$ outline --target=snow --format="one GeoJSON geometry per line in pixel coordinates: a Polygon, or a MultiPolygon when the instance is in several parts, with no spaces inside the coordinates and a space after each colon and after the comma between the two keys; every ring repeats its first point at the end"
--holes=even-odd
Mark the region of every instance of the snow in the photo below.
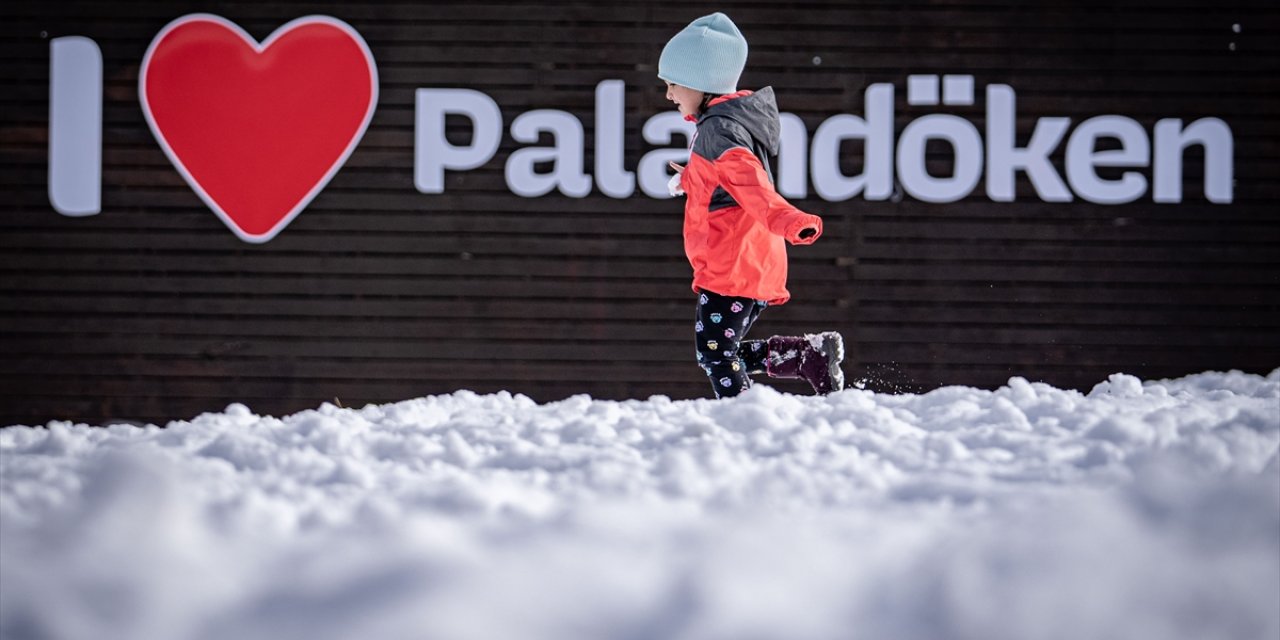
{"type": "Polygon", "coordinates": [[[300,638],[601,639],[827,639],[1277,639],[1280,628],[1280,368],[1268,376],[1210,372],[1162,382],[1115,374],[1086,394],[1015,378],[996,391],[951,386],[920,395],[888,395],[853,389],[824,398],[791,396],[759,384],[735,399],[601,401],[582,396],[540,405],[520,395],[457,393],[358,409],[327,406],[280,418],[257,415],[241,404],[166,426],[89,426],[65,423],[0,429],[0,637],[8,639],[263,639],[300,638]]]}

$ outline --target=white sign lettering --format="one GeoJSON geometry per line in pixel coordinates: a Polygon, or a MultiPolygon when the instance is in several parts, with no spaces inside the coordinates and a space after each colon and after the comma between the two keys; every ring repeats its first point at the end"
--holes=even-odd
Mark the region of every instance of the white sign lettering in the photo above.
{"type": "MultiPolygon", "coordinates": [[[[1097,204],[1123,204],[1143,198],[1151,186],[1155,203],[1182,202],[1183,154],[1194,144],[1204,147],[1204,195],[1210,203],[1230,203],[1233,198],[1233,137],[1229,126],[1219,118],[1202,118],[1185,126],[1179,118],[1158,120],[1152,137],[1136,120],[1121,115],[1100,115],[1086,119],[1073,128],[1070,117],[1039,117],[1024,148],[1015,145],[1016,96],[1012,86],[996,84],[986,87],[985,131],[959,115],[936,113],[917,118],[895,133],[894,85],[880,82],[866,88],[863,115],[836,114],[821,122],[811,137],[800,117],[784,112],[777,176],[779,192],[788,197],[808,197],[810,180],[818,197],[833,202],[860,196],[869,201],[888,200],[898,184],[908,196],[927,202],[952,203],[973,194],[985,177],[985,195],[995,202],[1015,201],[1017,174],[1025,173],[1038,198],[1046,202],[1071,202],[1077,197],[1097,204]],[[930,141],[946,143],[954,158],[950,175],[932,175],[925,161],[930,141]],[[857,175],[844,175],[841,170],[842,144],[852,141],[862,142],[862,171],[857,175]],[[1065,180],[1049,159],[1065,140],[1065,180]],[[1098,149],[1103,140],[1114,140],[1109,149],[1098,149]],[[1099,169],[1123,169],[1116,178],[1114,172],[1099,173],[1099,169]],[[1150,167],[1152,178],[1140,171],[1150,167]]],[[[688,147],[654,149],[642,156],[634,175],[624,166],[624,85],[622,80],[604,80],[595,89],[594,175],[584,173],[585,134],[581,120],[566,111],[534,110],[517,116],[509,128],[511,141],[534,145],[542,133],[551,133],[555,146],[519,148],[508,156],[504,172],[509,189],[518,196],[537,197],[554,191],[575,198],[588,196],[594,188],[613,198],[630,198],[638,187],[647,197],[667,199],[668,161],[687,161],[688,147]]],[[[416,184],[422,193],[443,193],[446,170],[465,171],[487,164],[497,152],[504,122],[496,102],[479,92],[466,89],[421,89],[417,91],[416,184]],[[473,129],[471,145],[457,146],[444,139],[445,117],[451,114],[468,117],[473,129]]],[[[973,105],[974,77],[912,75],[908,83],[909,105],[973,105]]],[[[641,135],[649,145],[670,145],[678,132],[689,142],[694,127],[672,111],[655,115],[645,122],[641,135]]]]}

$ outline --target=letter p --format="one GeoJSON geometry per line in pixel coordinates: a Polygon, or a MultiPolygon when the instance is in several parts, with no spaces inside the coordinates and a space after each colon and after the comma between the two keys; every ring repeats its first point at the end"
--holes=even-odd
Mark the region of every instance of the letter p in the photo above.
{"type": "Polygon", "coordinates": [[[415,186],[421,193],[443,193],[445,189],[445,169],[470,170],[483,165],[492,158],[498,149],[503,125],[500,109],[495,101],[484,93],[468,89],[418,89],[416,93],[415,136],[415,186]],[[446,117],[450,114],[466,116],[472,123],[472,138],[469,145],[459,146],[451,144],[446,137],[446,117]]]}

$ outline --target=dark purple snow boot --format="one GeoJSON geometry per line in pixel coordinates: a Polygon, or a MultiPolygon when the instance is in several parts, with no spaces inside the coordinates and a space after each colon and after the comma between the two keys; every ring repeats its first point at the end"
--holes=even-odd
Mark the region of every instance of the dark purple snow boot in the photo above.
{"type": "Polygon", "coordinates": [[[773,336],[767,340],[768,351],[765,361],[767,375],[777,378],[797,378],[806,380],[820,396],[844,389],[844,375],[839,365],[845,356],[842,336],[835,332],[826,332],[818,334],[808,334],[802,337],[792,336],[773,336]]]}

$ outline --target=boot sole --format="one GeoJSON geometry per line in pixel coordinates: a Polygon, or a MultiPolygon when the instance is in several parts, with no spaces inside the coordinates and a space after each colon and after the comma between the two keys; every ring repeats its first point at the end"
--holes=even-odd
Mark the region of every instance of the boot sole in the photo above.
{"type": "Polygon", "coordinates": [[[845,377],[840,365],[845,356],[845,351],[842,336],[836,332],[825,332],[818,335],[823,337],[821,351],[827,359],[829,376],[832,383],[832,392],[843,391],[845,384],[845,377]]]}

